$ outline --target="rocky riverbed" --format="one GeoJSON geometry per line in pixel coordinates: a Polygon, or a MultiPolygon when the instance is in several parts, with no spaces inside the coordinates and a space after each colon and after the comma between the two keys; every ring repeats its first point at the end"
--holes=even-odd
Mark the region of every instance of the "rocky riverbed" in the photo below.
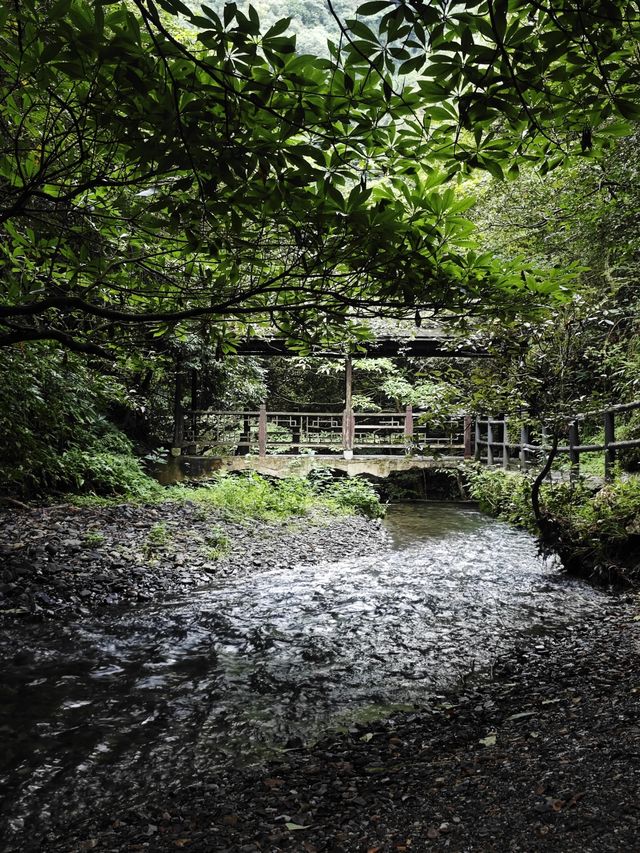
{"type": "Polygon", "coordinates": [[[220,769],[199,775],[186,785],[178,782],[125,797],[73,824],[52,822],[47,836],[23,850],[76,853],[86,850],[159,853],[185,849],[194,853],[418,853],[548,853],[626,853],[638,849],[640,784],[640,682],[638,676],[640,627],[628,602],[619,601],[586,631],[563,630],[520,646],[495,665],[492,680],[436,697],[421,713],[402,713],[381,721],[360,724],[310,745],[292,743],[280,761],[254,767],[220,769]]]}
{"type": "Polygon", "coordinates": [[[6,746],[0,753],[0,852],[59,853],[190,850],[199,853],[530,853],[621,853],[638,849],[640,785],[640,624],[637,598],[599,590],[560,576],[552,565],[540,559],[532,538],[466,507],[393,507],[382,529],[356,518],[242,525],[192,504],[98,509],[55,507],[5,515],[4,546],[11,567],[10,612],[0,633],[4,666],[0,723],[6,746]],[[38,593],[52,595],[60,595],[52,618],[38,593]],[[97,578],[121,576],[128,567],[123,591],[97,578]],[[139,606],[104,607],[112,594],[139,606]],[[45,585],[58,575],[68,581],[64,587],[45,585]]]}
{"type": "Polygon", "coordinates": [[[7,618],[48,618],[87,614],[99,607],[149,601],[169,595],[185,593],[205,585],[216,578],[365,554],[384,546],[388,539],[380,523],[356,516],[298,518],[282,522],[232,521],[219,511],[193,502],[167,502],[159,504],[82,507],[67,504],[25,509],[4,509],[0,514],[0,616],[7,618]]]}

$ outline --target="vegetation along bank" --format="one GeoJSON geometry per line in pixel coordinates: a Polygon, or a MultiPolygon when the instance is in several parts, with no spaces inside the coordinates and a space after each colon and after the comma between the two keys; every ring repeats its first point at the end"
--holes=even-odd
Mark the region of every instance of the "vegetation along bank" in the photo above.
{"type": "Polygon", "coordinates": [[[532,502],[533,478],[499,470],[476,469],[470,476],[469,492],[484,511],[538,535],[542,547],[548,554],[558,554],[564,568],[572,574],[601,582],[637,586],[640,582],[640,478],[631,476],[605,484],[590,485],[588,481],[544,483],[540,490],[541,518],[536,520],[532,502]]]}

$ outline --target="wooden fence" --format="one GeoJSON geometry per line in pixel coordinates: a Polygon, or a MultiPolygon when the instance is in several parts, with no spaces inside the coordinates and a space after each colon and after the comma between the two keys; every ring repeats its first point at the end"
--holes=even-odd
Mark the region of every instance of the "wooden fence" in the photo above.
{"type": "MultiPolygon", "coordinates": [[[[557,452],[561,455],[568,455],[570,463],[570,475],[574,477],[580,474],[580,455],[586,453],[604,453],[603,474],[606,481],[612,479],[617,450],[640,448],[640,437],[616,441],[616,419],[620,415],[640,409],[640,400],[632,403],[613,406],[600,410],[578,414],[568,423],[566,431],[566,443],[558,445],[557,452]],[[580,438],[583,426],[587,422],[602,423],[604,439],[602,443],[582,444],[580,438]]],[[[531,426],[521,426],[519,443],[511,442],[509,435],[509,425],[506,418],[478,417],[475,422],[474,451],[475,459],[491,466],[499,464],[508,469],[515,462],[523,471],[540,463],[551,449],[548,430],[542,423],[539,428],[537,443],[532,440],[533,430],[531,426]]]]}

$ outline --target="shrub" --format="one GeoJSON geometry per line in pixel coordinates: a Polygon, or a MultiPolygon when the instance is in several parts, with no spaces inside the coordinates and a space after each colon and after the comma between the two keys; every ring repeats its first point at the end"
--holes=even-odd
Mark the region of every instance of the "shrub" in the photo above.
{"type": "Polygon", "coordinates": [[[387,508],[381,502],[377,493],[371,483],[366,480],[355,478],[345,478],[332,481],[320,490],[319,494],[334,502],[341,511],[355,512],[369,518],[382,518],[387,508]]]}
{"type": "Polygon", "coordinates": [[[369,517],[381,517],[385,512],[372,486],[367,481],[353,480],[335,480],[324,477],[312,479],[292,477],[272,481],[252,472],[244,475],[219,475],[211,482],[193,489],[177,488],[170,491],[171,496],[195,501],[221,509],[231,516],[273,519],[307,515],[317,510],[322,510],[331,514],[358,512],[369,517]]]}
{"type": "Polygon", "coordinates": [[[530,500],[531,492],[531,481],[526,477],[501,470],[492,470],[479,467],[470,471],[468,475],[469,481],[469,492],[472,498],[477,501],[484,512],[509,522],[517,526],[533,531],[537,529],[535,518],[530,500]]]}

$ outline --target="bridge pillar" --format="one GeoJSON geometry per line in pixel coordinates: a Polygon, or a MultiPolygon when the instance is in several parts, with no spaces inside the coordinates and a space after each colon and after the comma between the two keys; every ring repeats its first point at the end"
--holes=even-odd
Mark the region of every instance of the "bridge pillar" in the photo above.
{"type": "Polygon", "coordinates": [[[184,441],[184,410],[182,401],[184,390],[184,376],[182,366],[182,359],[179,353],[176,358],[175,377],[174,410],[174,426],[171,452],[173,456],[177,456],[181,454],[184,441]]]}
{"type": "Polygon", "coordinates": [[[472,419],[470,415],[464,415],[464,459],[471,459],[473,454],[472,447],[472,419]]]}
{"type": "Polygon", "coordinates": [[[343,443],[343,450],[345,458],[351,458],[353,455],[353,449],[355,433],[355,419],[352,406],[353,372],[352,358],[350,354],[345,357],[345,408],[343,414],[343,427],[342,431],[343,443]]]}
{"type": "Polygon", "coordinates": [[[259,456],[262,457],[266,456],[267,440],[267,420],[266,405],[262,404],[259,409],[258,436],[258,442],[259,456]]]}
{"type": "Polygon", "coordinates": [[[353,451],[355,432],[355,416],[352,408],[346,408],[343,412],[343,424],[342,428],[343,450],[345,458],[351,459],[353,455],[353,451]]]}
{"type": "Polygon", "coordinates": [[[404,434],[405,442],[405,452],[410,453],[412,449],[414,430],[412,406],[411,404],[407,404],[405,408],[404,434]]]}

